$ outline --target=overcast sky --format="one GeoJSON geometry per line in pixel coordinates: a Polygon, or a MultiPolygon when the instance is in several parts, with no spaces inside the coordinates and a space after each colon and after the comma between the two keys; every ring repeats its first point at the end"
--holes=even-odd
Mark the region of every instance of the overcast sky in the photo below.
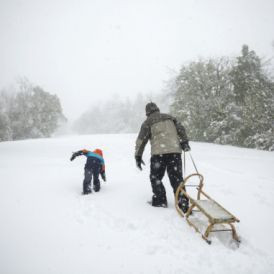
{"type": "Polygon", "coordinates": [[[15,82],[16,78],[25,76],[33,83],[41,86],[47,91],[57,94],[61,100],[65,115],[72,120],[85,111],[90,104],[99,100],[105,100],[117,93],[120,97],[133,96],[139,92],[152,93],[162,90],[164,80],[170,78],[169,69],[178,70],[183,63],[200,57],[235,56],[239,54],[243,44],[247,44],[261,56],[270,57],[274,55],[272,43],[274,39],[274,0],[85,0],[0,0],[0,89],[15,82]]]}

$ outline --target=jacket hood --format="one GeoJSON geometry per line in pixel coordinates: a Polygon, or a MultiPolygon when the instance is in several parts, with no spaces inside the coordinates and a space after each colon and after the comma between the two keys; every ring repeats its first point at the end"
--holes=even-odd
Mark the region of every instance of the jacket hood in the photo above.
{"type": "Polygon", "coordinates": [[[150,103],[148,103],[145,108],[146,114],[146,116],[148,116],[154,112],[157,112],[155,111],[159,112],[160,110],[156,104],[152,102],[150,103]]]}

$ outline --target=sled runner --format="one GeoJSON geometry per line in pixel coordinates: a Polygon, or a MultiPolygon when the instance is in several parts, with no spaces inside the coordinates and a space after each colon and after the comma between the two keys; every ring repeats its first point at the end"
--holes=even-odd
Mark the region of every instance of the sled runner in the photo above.
{"type": "Polygon", "coordinates": [[[189,225],[193,227],[197,232],[201,234],[202,238],[209,244],[211,244],[211,240],[208,238],[210,233],[214,232],[227,231],[231,231],[233,239],[238,243],[240,243],[240,240],[236,232],[235,226],[232,224],[239,221],[238,219],[203,191],[203,183],[204,179],[202,175],[197,172],[186,177],[177,189],[175,197],[175,201],[176,209],[181,216],[185,218],[189,225]],[[189,208],[185,214],[178,205],[178,200],[180,195],[185,195],[189,200],[189,208]],[[195,222],[195,218],[196,212],[199,212],[206,221],[206,228],[203,233],[201,230],[195,222]],[[194,187],[195,189],[194,194],[197,189],[197,196],[198,197],[194,198],[185,190],[190,187],[194,187]],[[198,177],[199,183],[195,185],[190,183],[190,178],[194,177],[198,177]]]}

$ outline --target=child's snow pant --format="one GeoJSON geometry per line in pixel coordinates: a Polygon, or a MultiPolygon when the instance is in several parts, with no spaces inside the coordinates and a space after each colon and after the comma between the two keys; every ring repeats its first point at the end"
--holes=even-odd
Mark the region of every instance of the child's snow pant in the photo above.
{"type": "Polygon", "coordinates": [[[100,162],[98,159],[94,158],[95,159],[90,160],[88,165],[85,166],[85,171],[83,185],[83,194],[87,194],[92,192],[91,189],[91,183],[93,177],[93,188],[95,192],[98,192],[100,189],[100,184],[99,175],[102,167],[100,162]]]}
{"type": "Polygon", "coordinates": [[[179,185],[183,180],[182,167],[182,161],[180,153],[168,153],[170,154],[152,155],[151,157],[150,174],[150,178],[152,189],[154,195],[154,199],[155,199],[160,203],[166,203],[166,191],[162,181],[166,170],[175,195],[177,189],[179,185]]]}

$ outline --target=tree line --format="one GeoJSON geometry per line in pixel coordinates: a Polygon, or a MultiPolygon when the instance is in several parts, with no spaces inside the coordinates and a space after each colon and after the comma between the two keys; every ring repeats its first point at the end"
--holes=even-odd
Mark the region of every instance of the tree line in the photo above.
{"type": "Polygon", "coordinates": [[[93,105],[76,120],[73,125],[73,130],[80,134],[94,134],[101,133],[105,134],[112,133],[136,133],[140,128],[142,122],[145,118],[145,106],[148,102],[155,99],[164,110],[164,103],[162,95],[150,95],[150,96],[140,93],[134,98],[122,98],[118,96],[114,96],[105,100],[102,102],[97,102],[96,105],[93,105]]]}
{"type": "MultiPolygon", "coordinates": [[[[160,106],[161,111],[172,113],[186,128],[190,140],[223,144],[227,144],[273,151],[274,147],[274,82],[261,58],[245,44],[239,56],[235,58],[224,57],[220,58],[201,59],[183,65],[178,73],[168,81],[164,90],[160,94],[146,95],[138,94],[136,98],[126,99],[115,96],[93,105],[76,120],[73,125],[73,130],[80,134],[115,133],[135,133],[139,131],[141,124],[145,118],[145,105],[152,100],[160,106]]],[[[31,84],[28,80],[24,79],[19,82],[19,90],[15,93],[0,91],[0,141],[47,137],[51,136],[61,123],[66,122],[59,98],[45,91],[41,87],[31,84]]]]}

